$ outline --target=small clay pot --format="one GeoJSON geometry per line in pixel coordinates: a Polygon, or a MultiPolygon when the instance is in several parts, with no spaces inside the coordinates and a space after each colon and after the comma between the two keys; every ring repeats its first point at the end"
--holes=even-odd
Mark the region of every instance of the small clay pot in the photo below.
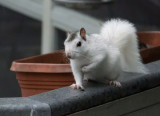
{"type": "Polygon", "coordinates": [[[21,88],[22,96],[25,97],[44,92],[55,89],[67,86],[72,84],[74,81],[71,69],[69,62],[70,61],[66,58],[63,50],[61,50],[53,53],[37,56],[23,59],[19,60],[13,62],[11,67],[11,71],[15,71],[16,73],[16,77],[18,81],[21,88]]]}

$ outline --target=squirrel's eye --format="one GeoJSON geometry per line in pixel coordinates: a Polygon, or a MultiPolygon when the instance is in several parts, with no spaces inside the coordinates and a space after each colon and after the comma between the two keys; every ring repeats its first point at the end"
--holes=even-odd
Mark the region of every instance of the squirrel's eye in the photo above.
{"type": "Polygon", "coordinates": [[[81,46],[81,42],[78,42],[77,45],[77,47],[80,47],[81,46]]]}

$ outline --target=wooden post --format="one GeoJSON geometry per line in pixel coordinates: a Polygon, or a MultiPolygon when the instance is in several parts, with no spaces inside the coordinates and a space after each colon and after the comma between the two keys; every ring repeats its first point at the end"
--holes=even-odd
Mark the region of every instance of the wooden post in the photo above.
{"type": "Polygon", "coordinates": [[[55,40],[56,40],[55,34],[56,36],[56,31],[52,24],[51,16],[51,12],[52,10],[53,4],[52,0],[44,0],[43,3],[43,11],[42,26],[42,36],[41,45],[42,43],[41,48],[41,52],[42,54],[52,52],[56,49],[56,46],[55,45],[57,44],[55,40]]]}

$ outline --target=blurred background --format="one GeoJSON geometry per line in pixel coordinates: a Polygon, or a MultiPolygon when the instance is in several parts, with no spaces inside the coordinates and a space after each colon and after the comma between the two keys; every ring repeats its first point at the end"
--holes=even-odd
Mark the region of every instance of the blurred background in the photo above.
{"type": "Polygon", "coordinates": [[[128,20],[133,23],[134,23],[138,31],[156,31],[160,30],[160,1],[158,0],[107,0],[104,2],[93,0],[86,0],[76,3],[79,0],[15,0],[0,0],[0,97],[16,97],[21,96],[20,88],[17,82],[15,72],[11,72],[10,68],[12,61],[23,58],[37,55],[55,51],[55,50],[59,49],[63,49],[63,42],[65,38],[65,31],[73,31],[77,30],[81,27],[85,27],[88,33],[98,33],[98,31],[103,22],[112,18],[120,18],[128,20]]]}

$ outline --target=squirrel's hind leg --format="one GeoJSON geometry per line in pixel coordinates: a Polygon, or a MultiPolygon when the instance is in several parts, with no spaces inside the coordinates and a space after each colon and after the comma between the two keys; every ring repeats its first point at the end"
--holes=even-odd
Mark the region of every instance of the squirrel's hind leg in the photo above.
{"type": "Polygon", "coordinates": [[[121,83],[117,81],[113,80],[115,81],[109,81],[109,85],[112,85],[116,87],[122,87],[121,83]]]}
{"type": "Polygon", "coordinates": [[[83,80],[84,82],[88,82],[88,78],[84,77],[83,80]]]}

